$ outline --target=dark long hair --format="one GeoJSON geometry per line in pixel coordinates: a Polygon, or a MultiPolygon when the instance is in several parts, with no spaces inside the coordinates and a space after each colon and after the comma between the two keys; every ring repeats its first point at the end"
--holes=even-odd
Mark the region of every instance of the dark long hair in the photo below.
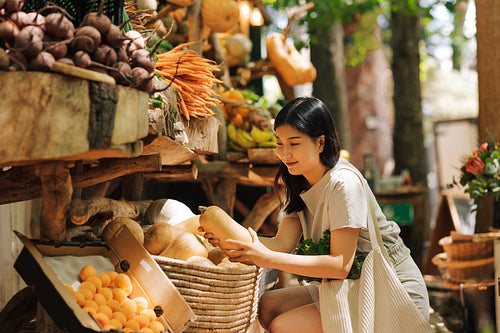
{"type": "MultiPolygon", "coordinates": [[[[339,159],[340,147],[339,139],[330,113],[326,105],[319,99],[312,97],[299,97],[287,103],[280,111],[275,119],[274,130],[283,125],[289,125],[306,135],[315,140],[324,134],[325,138],[324,148],[320,155],[320,160],[325,166],[334,167],[339,159]]],[[[305,208],[305,204],[299,194],[310,186],[304,175],[294,175],[290,174],[285,164],[281,161],[275,180],[275,187],[281,182],[285,185],[287,204],[284,210],[288,213],[299,211],[305,208]]]]}

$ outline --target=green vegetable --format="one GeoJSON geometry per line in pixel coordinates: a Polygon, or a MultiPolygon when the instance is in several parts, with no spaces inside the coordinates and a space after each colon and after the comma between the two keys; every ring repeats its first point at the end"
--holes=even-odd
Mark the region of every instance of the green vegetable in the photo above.
{"type": "MultiPolygon", "coordinates": [[[[326,255],[330,254],[330,231],[326,229],[323,233],[323,237],[316,244],[312,239],[308,239],[301,241],[294,251],[295,254],[300,255],[326,255]]],[[[356,254],[350,271],[346,279],[357,279],[360,277],[362,265],[365,259],[365,256],[361,254],[356,254]]],[[[299,282],[305,281],[308,282],[317,281],[321,282],[323,280],[320,278],[316,278],[304,276],[299,276],[298,279],[299,282]]]]}

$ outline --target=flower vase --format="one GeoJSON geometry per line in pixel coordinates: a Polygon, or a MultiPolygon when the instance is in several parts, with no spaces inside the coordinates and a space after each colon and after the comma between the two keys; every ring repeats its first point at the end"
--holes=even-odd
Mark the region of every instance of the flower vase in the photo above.
{"type": "Polygon", "coordinates": [[[500,230],[500,199],[495,199],[493,205],[494,212],[493,213],[493,229],[495,229],[500,230]]]}

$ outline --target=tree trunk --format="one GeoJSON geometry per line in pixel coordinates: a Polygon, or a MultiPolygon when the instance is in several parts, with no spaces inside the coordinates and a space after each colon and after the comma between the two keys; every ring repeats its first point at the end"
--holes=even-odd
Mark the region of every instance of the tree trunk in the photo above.
{"type": "Polygon", "coordinates": [[[330,30],[326,32],[319,30],[310,32],[317,36],[318,44],[311,44],[311,61],[317,70],[317,77],[313,84],[313,95],[323,101],[328,107],[333,117],[334,121],[341,143],[341,147],[350,150],[351,145],[347,96],[347,91],[344,72],[343,28],[341,22],[334,21],[330,30]]]}
{"type": "Polygon", "coordinates": [[[393,52],[392,68],[394,80],[394,93],[395,121],[393,133],[394,156],[395,162],[395,173],[399,174],[404,168],[409,170],[414,183],[427,186],[427,159],[424,145],[423,124],[423,117],[421,101],[421,88],[419,74],[420,59],[419,54],[420,28],[420,19],[418,15],[411,16],[401,12],[392,12],[392,37],[391,44],[393,52]]]}
{"type": "MultiPolygon", "coordinates": [[[[500,49],[496,46],[500,40],[500,31],[498,27],[500,24],[500,2],[497,0],[484,0],[475,2],[476,7],[477,45],[477,60],[479,103],[478,125],[479,137],[481,143],[491,138],[496,141],[500,141],[500,124],[498,117],[500,106],[500,68],[498,65],[500,62],[500,49]]],[[[476,232],[483,232],[488,230],[492,223],[493,219],[493,198],[488,198],[482,201],[477,213],[476,222],[476,232]]]]}

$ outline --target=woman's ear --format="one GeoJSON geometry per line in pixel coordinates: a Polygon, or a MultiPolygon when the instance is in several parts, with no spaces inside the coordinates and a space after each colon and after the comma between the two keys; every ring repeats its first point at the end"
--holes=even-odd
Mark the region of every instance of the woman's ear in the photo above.
{"type": "Polygon", "coordinates": [[[318,146],[319,150],[319,153],[322,153],[324,151],[325,141],[325,135],[321,135],[319,139],[318,140],[319,148],[318,146]]]}

